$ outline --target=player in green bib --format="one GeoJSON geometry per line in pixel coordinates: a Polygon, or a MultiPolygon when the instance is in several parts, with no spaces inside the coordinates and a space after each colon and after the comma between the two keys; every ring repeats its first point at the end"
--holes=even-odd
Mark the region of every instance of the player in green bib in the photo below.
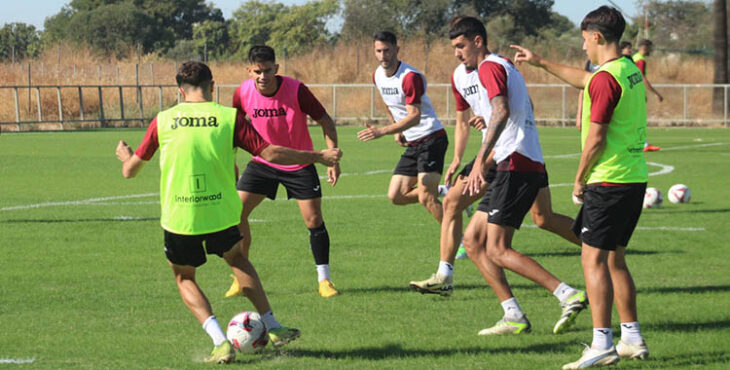
{"type": "Polygon", "coordinates": [[[274,163],[287,164],[308,164],[319,162],[329,166],[338,163],[341,153],[339,149],[329,149],[318,152],[296,150],[267,143],[235,109],[212,102],[213,81],[210,69],[201,62],[187,62],[181,66],[176,78],[183,101],[174,107],[159,113],[149,126],[142,144],[134,151],[121,140],[116,149],[117,158],[122,162],[122,172],[125,178],[134,177],[159,148],[161,177],[160,184],[161,223],[164,230],[165,254],[172,268],[182,299],[211,338],[215,347],[206,362],[227,363],[235,359],[235,352],[219,325],[209,302],[195,280],[195,269],[206,262],[206,254],[216,254],[228,263],[245,294],[260,314],[269,332],[269,338],[277,348],[300,336],[298,329],[281,326],[275,318],[255,269],[241,249],[241,236],[237,226],[240,221],[242,206],[236,190],[235,148],[239,147],[274,163]]]}
{"type": "Polygon", "coordinates": [[[543,69],[584,91],[581,125],[581,142],[582,152],[573,191],[573,200],[582,205],[572,229],[582,239],[582,253],[581,258],[593,320],[593,344],[585,349],[579,360],[565,365],[564,370],[614,364],[624,357],[639,359],[648,358],[649,351],[639,329],[636,305],[636,289],[625,260],[626,247],[640,216],[648,174],[643,149],[646,133],[646,99],[642,73],[633,62],[620,56],[619,41],[625,27],[625,20],[617,9],[603,6],[587,14],[580,25],[584,41],[583,48],[592,62],[600,66],[594,73],[548,61],[520,46],[513,46],[518,51],[514,59],[518,63],[525,62],[543,69]],[[612,297],[618,311],[621,323],[621,340],[614,346],[611,325],[612,297]]]}

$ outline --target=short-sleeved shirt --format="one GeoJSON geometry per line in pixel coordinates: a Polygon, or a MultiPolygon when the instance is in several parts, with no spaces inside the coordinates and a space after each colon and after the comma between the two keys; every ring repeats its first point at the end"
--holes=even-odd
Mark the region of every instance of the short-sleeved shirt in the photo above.
{"type": "MultiPolygon", "coordinates": [[[[262,138],[245,118],[242,114],[238,113],[234,131],[234,141],[231,146],[241,148],[254,155],[258,155],[270,144],[262,138]]],[[[158,148],[159,144],[157,125],[157,118],[155,117],[150,123],[143,140],[134,153],[143,160],[147,161],[151,159],[158,148]]]]}
{"type": "Polygon", "coordinates": [[[590,121],[596,123],[608,124],[610,121],[616,106],[621,98],[622,88],[611,74],[602,70],[594,76],[588,89],[588,92],[592,100],[590,115],[590,121]]]}
{"type": "MultiPolygon", "coordinates": [[[[297,97],[301,110],[315,121],[319,120],[326,114],[326,110],[319,101],[312,93],[310,89],[305,84],[301,83],[299,86],[297,93],[297,97]]],[[[245,112],[246,110],[241,101],[240,96],[240,86],[238,86],[234,92],[232,106],[245,112]]],[[[281,76],[276,76],[278,81],[278,85],[281,86],[281,76]]]]}
{"type": "Polygon", "coordinates": [[[642,74],[642,75],[646,75],[646,60],[642,59],[641,60],[635,61],[636,66],[638,67],[642,74]]]}

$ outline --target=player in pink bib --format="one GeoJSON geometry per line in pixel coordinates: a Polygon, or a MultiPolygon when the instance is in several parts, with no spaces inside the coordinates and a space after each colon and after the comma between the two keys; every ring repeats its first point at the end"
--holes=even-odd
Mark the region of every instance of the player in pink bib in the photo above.
{"type": "MultiPolygon", "coordinates": [[[[236,90],[233,97],[233,106],[248,116],[257,132],[267,141],[273,144],[300,150],[313,150],[313,145],[307,125],[307,115],[322,126],[327,148],[337,148],[337,135],[334,122],[321,104],[304,84],[294,79],[276,74],[278,70],[273,49],[263,44],[250,48],[248,72],[251,78],[243,82],[236,90]]],[[[296,198],[310,236],[310,246],[315,260],[318,277],[318,292],[323,297],[331,297],[338,294],[330,280],[329,269],[330,239],[322,217],[321,204],[321,186],[315,165],[282,165],[272,163],[255,155],[238,181],[237,187],[243,206],[240,228],[243,238],[243,249],[247,256],[251,243],[248,216],[267,197],[274,200],[280,183],[286,188],[288,199],[296,198]]],[[[340,168],[337,164],[327,169],[328,182],[335,186],[340,175],[340,168]]],[[[225,296],[241,295],[241,291],[235,280],[225,296]]]]}

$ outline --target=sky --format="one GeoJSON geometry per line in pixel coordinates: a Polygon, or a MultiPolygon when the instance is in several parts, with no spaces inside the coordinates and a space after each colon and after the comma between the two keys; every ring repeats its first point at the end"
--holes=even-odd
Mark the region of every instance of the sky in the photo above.
{"type": "MultiPolygon", "coordinates": [[[[55,14],[71,0],[27,0],[23,1],[11,0],[0,0],[3,4],[3,10],[0,14],[0,24],[20,22],[34,25],[38,29],[42,29],[45,18],[55,14]]],[[[553,10],[571,19],[575,24],[579,24],[585,14],[602,5],[612,5],[606,0],[555,0],[553,10]]],[[[213,0],[212,3],[223,11],[225,18],[229,18],[234,10],[240,7],[246,0],[213,0]]],[[[634,16],[637,12],[634,5],[635,0],[612,0],[615,4],[623,10],[629,17],[634,16]]],[[[279,0],[278,2],[289,5],[304,3],[308,0],[279,0]]]]}

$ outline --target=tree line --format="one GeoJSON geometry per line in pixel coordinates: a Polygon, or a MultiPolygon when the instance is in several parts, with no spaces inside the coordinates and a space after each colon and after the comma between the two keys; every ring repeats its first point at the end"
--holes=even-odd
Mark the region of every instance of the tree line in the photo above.
{"type": "MultiPolygon", "coordinates": [[[[61,43],[88,45],[101,56],[123,58],[138,52],[155,54],[172,59],[243,60],[250,45],[267,43],[283,56],[300,54],[312,50],[312,45],[329,45],[366,39],[376,31],[391,30],[403,38],[420,37],[426,40],[426,45],[445,36],[450,20],[457,15],[477,16],[485,20],[490,40],[499,50],[512,43],[547,44],[551,47],[576,49],[575,42],[580,36],[574,24],[567,18],[553,11],[554,0],[312,0],[301,5],[286,5],[270,1],[247,0],[227,20],[221,10],[205,0],[72,0],[56,14],[45,19],[43,32],[36,30],[34,26],[21,23],[5,24],[0,30],[0,60],[16,61],[37,56],[46,48],[61,43]]],[[[651,28],[661,42],[654,42],[661,48],[711,50],[711,10],[706,2],[698,0],[680,0],[665,2],[654,0],[637,0],[652,17],[651,28]]],[[[640,34],[649,14],[639,14],[626,31],[625,38],[631,39],[640,34]]]]}

